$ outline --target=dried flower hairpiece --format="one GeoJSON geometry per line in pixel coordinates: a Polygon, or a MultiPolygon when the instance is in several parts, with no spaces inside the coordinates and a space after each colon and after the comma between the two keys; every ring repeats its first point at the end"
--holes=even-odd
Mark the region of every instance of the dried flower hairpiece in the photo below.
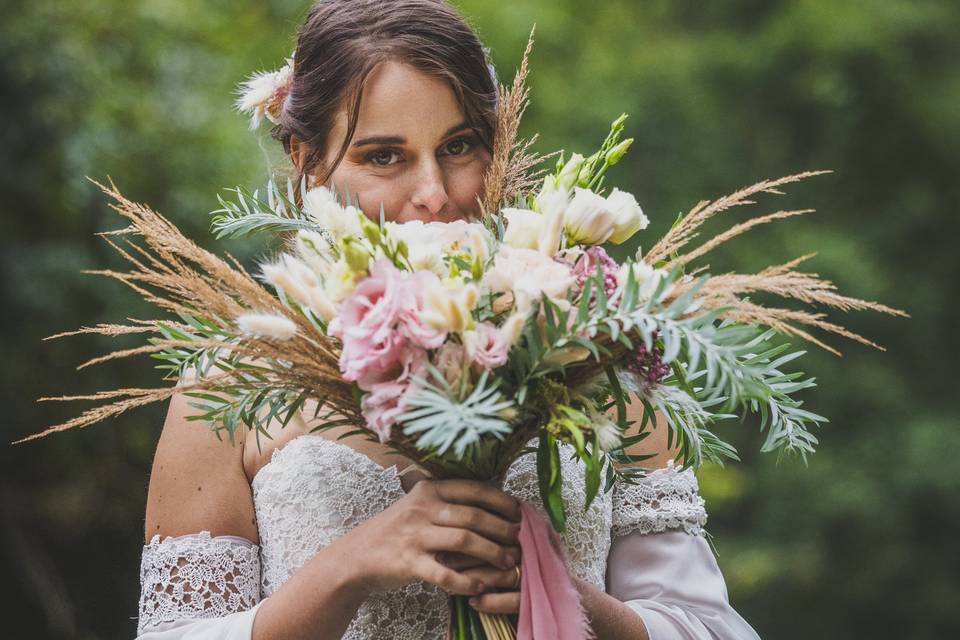
{"type": "Polygon", "coordinates": [[[251,118],[250,129],[254,130],[258,128],[264,117],[274,124],[278,123],[286,100],[293,75],[294,63],[294,52],[286,60],[286,64],[278,70],[267,72],[263,71],[254,73],[244,82],[240,86],[239,96],[235,104],[238,111],[242,113],[249,113],[251,118]]]}

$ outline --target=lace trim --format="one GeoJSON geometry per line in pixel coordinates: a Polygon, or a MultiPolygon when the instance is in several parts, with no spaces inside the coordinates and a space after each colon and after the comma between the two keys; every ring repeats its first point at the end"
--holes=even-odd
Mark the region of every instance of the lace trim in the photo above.
{"type": "Polygon", "coordinates": [[[665,468],[655,470],[634,484],[619,481],[614,488],[612,534],[615,538],[636,531],[645,534],[662,532],[668,529],[680,529],[692,535],[704,535],[707,518],[704,500],[699,494],[698,483],[692,469],[683,470],[671,460],[665,468]]]}
{"type": "Polygon", "coordinates": [[[148,628],[168,622],[185,619],[217,618],[252,608],[260,601],[260,572],[259,547],[248,540],[234,536],[211,537],[209,532],[167,538],[161,541],[158,534],[143,549],[140,574],[141,592],[139,605],[138,636],[148,628]]]}

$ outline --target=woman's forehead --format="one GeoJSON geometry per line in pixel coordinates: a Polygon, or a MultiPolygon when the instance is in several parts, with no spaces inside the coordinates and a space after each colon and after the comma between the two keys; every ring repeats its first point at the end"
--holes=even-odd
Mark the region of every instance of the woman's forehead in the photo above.
{"type": "Polygon", "coordinates": [[[463,110],[448,82],[440,78],[431,76],[410,65],[395,61],[386,61],[375,68],[368,77],[363,91],[354,142],[369,138],[386,136],[403,138],[407,144],[415,145],[419,142],[433,143],[456,131],[465,121],[463,110]]]}

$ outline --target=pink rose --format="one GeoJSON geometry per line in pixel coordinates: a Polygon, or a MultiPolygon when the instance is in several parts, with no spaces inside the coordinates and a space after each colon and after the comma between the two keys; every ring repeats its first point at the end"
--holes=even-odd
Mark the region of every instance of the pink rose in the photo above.
{"type": "Polygon", "coordinates": [[[507,362],[510,345],[509,339],[492,324],[487,322],[478,323],[475,330],[464,332],[464,344],[468,354],[473,362],[486,369],[493,369],[503,365],[507,362]]]}
{"type": "Polygon", "coordinates": [[[343,341],[343,348],[339,364],[345,380],[356,381],[366,378],[378,378],[394,367],[406,347],[407,337],[397,330],[396,326],[407,310],[414,306],[413,293],[398,269],[385,258],[374,263],[370,270],[370,275],[359,282],[352,292],[343,300],[339,315],[330,323],[329,332],[343,341]]]}

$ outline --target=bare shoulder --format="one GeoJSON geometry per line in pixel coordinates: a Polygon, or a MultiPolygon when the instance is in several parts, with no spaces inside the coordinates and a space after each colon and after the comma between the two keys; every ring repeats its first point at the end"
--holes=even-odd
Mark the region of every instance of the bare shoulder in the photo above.
{"type": "MultiPolygon", "coordinates": [[[[648,422],[646,429],[650,434],[639,442],[627,448],[627,452],[633,455],[654,455],[638,464],[648,469],[653,470],[666,467],[668,461],[676,458],[680,452],[674,440],[672,447],[668,445],[668,434],[669,428],[664,417],[658,411],[654,425],[648,422]]],[[[643,412],[642,404],[636,400],[627,406],[627,419],[634,423],[629,432],[630,435],[634,434],[642,422],[643,412]]]]}
{"type": "Polygon", "coordinates": [[[207,531],[212,535],[235,535],[259,543],[250,483],[244,469],[244,434],[238,434],[235,444],[224,434],[220,438],[206,425],[197,421],[188,421],[186,417],[197,412],[189,403],[192,398],[179,394],[172,397],[153,463],[146,507],[145,540],[149,541],[157,533],[163,538],[207,531]]]}

